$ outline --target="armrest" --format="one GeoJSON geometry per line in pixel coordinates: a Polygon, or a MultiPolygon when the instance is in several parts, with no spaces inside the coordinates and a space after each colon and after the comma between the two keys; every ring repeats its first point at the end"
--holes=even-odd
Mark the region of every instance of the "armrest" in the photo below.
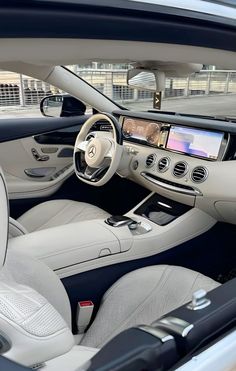
{"type": "Polygon", "coordinates": [[[101,257],[122,252],[121,249],[119,238],[107,228],[104,222],[100,220],[94,220],[92,221],[87,221],[74,223],[34,232],[29,234],[10,239],[9,244],[9,248],[19,250],[28,255],[38,258],[46,263],[51,269],[56,270],[87,261],[100,258],[101,257]]]}

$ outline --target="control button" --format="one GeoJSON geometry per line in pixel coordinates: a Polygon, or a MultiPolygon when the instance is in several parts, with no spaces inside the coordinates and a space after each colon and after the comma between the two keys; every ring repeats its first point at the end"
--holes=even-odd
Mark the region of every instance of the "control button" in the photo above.
{"type": "Polygon", "coordinates": [[[132,164],[132,166],[133,170],[137,170],[139,165],[139,163],[136,159],[132,164]]]}
{"type": "Polygon", "coordinates": [[[36,161],[47,161],[49,160],[49,156],[47,155],[40,155],[36,149],[34,147],[33,149],[32,147],[31,152],[36,161]]]}
{"type": "Polygon", "coordinates": [[[200,289],[200,290],[195,291],[192,296],[192,302],[187,305],[187,308],[191,310],[200,310],[205,308],[211,304],[210,298],[209,300],[207,297],[207,293],[204,289],[200,289]]]}

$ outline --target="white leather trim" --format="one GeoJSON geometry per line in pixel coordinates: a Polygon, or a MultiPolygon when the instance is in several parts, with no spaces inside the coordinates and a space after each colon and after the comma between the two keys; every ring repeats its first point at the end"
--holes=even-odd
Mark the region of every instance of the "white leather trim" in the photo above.
{"type": "MultiPolygon", "coordinates": [[[[234,170],[236,164],[236,160],[230,161],[210,161],[181,154],[161,149],[153,148],[128,142],[124,142],[124,147],[129,148],[130,155],[126,159],[126,167],[130,172],[126,175],[130,180],[134,181],[148,189],[170,199],[192,206],[195,206],[215,219],[221,221],[236,224],[236,214],[235,210],[236,200],[235,194],[236,178],[236,174],[234,170]],[[199,189],[203,196],[192,196],[168,190],[159,185],[154,184],[142,176],[142,172],[146,172],[167,181],[174,182],[183,186],[188,186],[199,189]],[[155,166],[147,169],[146,164],[146,157],[151,154],[156,154],[156,163],[162,158],[167,156],[170,160],[170,166],[164,173],[160,173],[155,166]],[[207,179],[201,183],[195,183],[191,178],[191,173],[196,166],[202,166],[207,169],[208,173],[207,179]],[[185,161],[188,165],[188,171],[186,175],[181,178],[176,178],[173,174],[174,165],[180,161],[185,161]],[[136,160],[139,164],[138,169],[134,170],[132,164],[136,160]],[[128,161],[132,161],[130,165],[128,161]]],[[[120,124],[123,118],[121,116],[120,124]]]]}
{"type": "MultiPolygon", "coordinates": [[[[89,131],[95,123],[101,120],[107,121],[111,125],[113,132],[113,142],[114,148],[110,164],[105,174],[101,179],[94,183],[85,179],[78,174],[75,163],[74,164],[76,174],[79,179],[84,182],[91,185],[96,186],[101,186],[105,184],[109,181],[116,171],[120,163],[123,151],[123,146],[117,143],[117,139],[116,130],[115,126],[112,121],[107,115],[103,114],[97,114],[92,116],[85,122],[80,131],[76,139],[74,150],[74,157],[77,150],[77,148],[80,143],[84,141],[89,131]]],[[[75,162],[75,156],[73,161],[75,162]]],[[[108,139],[110,136],[108,134],[108,139]]]]}
{"type": "Polygon", "coordinates": [[[201,288],[209,291],[220,285],[211,279],[197,272],[182,267],[163,265],[157,265],[139,269],[125,275],[111,286],[105,294],[103,298],[98,312],[94,321],[82,340],[80,345],[91,346],[100,348],[117,334],[126,329],[139,324],[145,324],[149,325],[158,319],[163,315],[190,301],[193,292],[201,288]]]}
{"type": "Polygon", "coordinates": [[[17,251],[12,251],[9,248],[7,252],[6,262],[4,269],[4,275],[10,279],[15,281],[20,284],[29,286],[43,296],[60,314],[66,322],[69,328],[71,328],[71,309],[69,299],[65,289],[57,275],[52,270],[39,260],[23,254],[19,248],[17,251]]]}
{"type": "Polygon", "coordinates": [[[28,232],[36,231],[58,226],[62,226],[68,224],[83,221],[95,219],[106,219],[110,214],[99,208],[93,205],[86,203],[69,200],[65,200],[54,200],[45,202],[38,205],[34,207],[22,215],[17,221],[26,228],[28,232]]]}
{"type": "Polygon", "coordinates": [[[5,171],[6,180],[7,184],[9,199],[16,199],[33,198],[50,196],[58,190],[65,180],[69,178],[73,174],[74,170],[73,164],[69,169],[65,171],[65,173],[61,175],[55,180],[48,181],[42,182],[32,181],[19,178],[10,174],[5,171]]]}
{"type": "Polygon", "coordinates": [[[63,355],[48,361],[43,369],[45,371],[58,371],[62,370],[71,371],[81,371],[86,369],[85,365],[98,351],[98,349],[88,347],[80,346],[74,346],[69,352],[63,355]]]}
{"type": "Polygon", "coordinates": [[[10,239],[9,244],[9,248],[13,251],[20,251],[28,255],[38,258],[48,265],[52,269],[56,270],[90,260],[97,259],[104,254],[116,254],[120,252],[120,244],[118,238],[108,229],[106,227],[105,223],[101,224],[95,220],[69,224],[33,232],[29,234],[10,239]]]}
{"type": "Polygon", "coordinates": [[[71,332],[66,323],[63,319],[50,303],[33,289],[19,284],[13,281],[6,280],[6,283],[3,283],[4,277],[2,273],[0,287],[0,330],[7,335],[11,342],[11,348],[3,356],[29,366],[46,361],[69,351],[75,343],[71,332]]]}
{"type": "MultiPolygon", "coordinates": [[[[113,264],[125,261],[133,260],[157,254],[178,245],[199,235],[210,229],[216,222],[212,217],[196,208],[194,208],[177,219],[173,222],[165,226],[159,226],[142,217],[135,215],[132,210],[127,215],[138,221],[142,221],[149,224],[153,230],[143,235],[132,235],[127,227],[116,228],[106,225],[106,227],[119,241],[121,253],[104,256],[99,259],[94,258],[86,261],[78,260],[76,265],[75,259],[72,265],[56,271],[60,278],[66,277],[86,271],[113,264]]],[[[30,243],[30,234],[24,251],[33,255],[36,249],[32,248],[32,242],[40,249],[47,243],[46,233],[40,247],[34,237],[30,243]]],[[[84,242],[88,237],[89,241],[93,241],[96,247],[96,234],[93,232],[93,239],[90,232],[90,224],[83,222],[83,228],[84,242]]],[[[10,241],[10,246],[16,248],[24,247],[23,239],[27,238],[25,236],[15,239],[10,241]]],[[[54,232],[54,253],[56,253],[57,247],[57,238],[54,232]]],[[[104,220],[94,220],[93,223],[104,225],[104,220]]],[[[77,235],[77,227],[74,227],[73,235],[77,235]]],[[[103,241],[107,241],[107,234],[104,234],[103,241]]],[[[35,252],[36,256],[39,256],[40,252],[35,252]]],[[[65,258],[66,254],[66,249],[64,248],[65,258]]],[[[42,238],[38,234],[37,238],[42,238]]],[[[56,258],[51,257],[52,261],[56,258]]],[[[78,226],[80,229],[81,222],[78,226]]],[[[47,251],[47,248],[43,253],[47,251]]]]}
{"type": "Polygon", "coordinates": [[[10,217],[9,218],[9,238],[11,238],[26,234],[28,233],[26,229],[17,221],[14,219],[10,217]]]}

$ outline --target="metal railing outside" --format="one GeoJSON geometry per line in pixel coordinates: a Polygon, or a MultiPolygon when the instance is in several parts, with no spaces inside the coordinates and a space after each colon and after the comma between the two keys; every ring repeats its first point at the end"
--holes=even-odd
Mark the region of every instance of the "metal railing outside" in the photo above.
{"type": "MultiPolygon", "coordinates": [[[[236,70],[203,70],[185,78],[181,77],[167,78],[166,81],[165,91],[163,93],[163,99],[179,98],[211,95],[228,94],[236,93],[236,70]]],[[[0,108],[5,109],[8,107],[33,107],[37,106],[43,97],[51,94],[62,93],[62,91],[44,82],[26,76],[4,71],[0,71],[0,108]]],[[[151,101],[153,96],[152,92],[129,89],[126,84],[126,77],[127,71],[122,69],[116,70],[82,69],[77,69],[77,74],[110,98],[120,103],[126,103],[139,101],[151,101]]]]}
{"type": "Polygon", "coordinates": [[[34,106],[38,105],[43,97],[52,94],[61,93],[60,90],[42,81],[31,78],[26,76],[5,71],[0,71],[0,107],[4,108],[14,106],[34,106]]]}

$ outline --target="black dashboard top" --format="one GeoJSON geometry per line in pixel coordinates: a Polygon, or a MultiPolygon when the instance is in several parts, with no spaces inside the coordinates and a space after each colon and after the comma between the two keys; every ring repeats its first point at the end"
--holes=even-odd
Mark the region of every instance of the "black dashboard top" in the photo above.
{"type": "Polygon", "coordinates": [[[221,131],[233,134],[236,134],[236,122],[232,121],[228,121],[206,118],[202,118],[194,116],[187,116],[179,114],[168,114],[156,112],[137,112],[122,110],[116,110],[112,113],[119,118],[121,116],[126,117],[137,118],[147,120],[159,121],[164,123],[168,123],[175,124],[179,125],[212,130],[221,131]]]}

